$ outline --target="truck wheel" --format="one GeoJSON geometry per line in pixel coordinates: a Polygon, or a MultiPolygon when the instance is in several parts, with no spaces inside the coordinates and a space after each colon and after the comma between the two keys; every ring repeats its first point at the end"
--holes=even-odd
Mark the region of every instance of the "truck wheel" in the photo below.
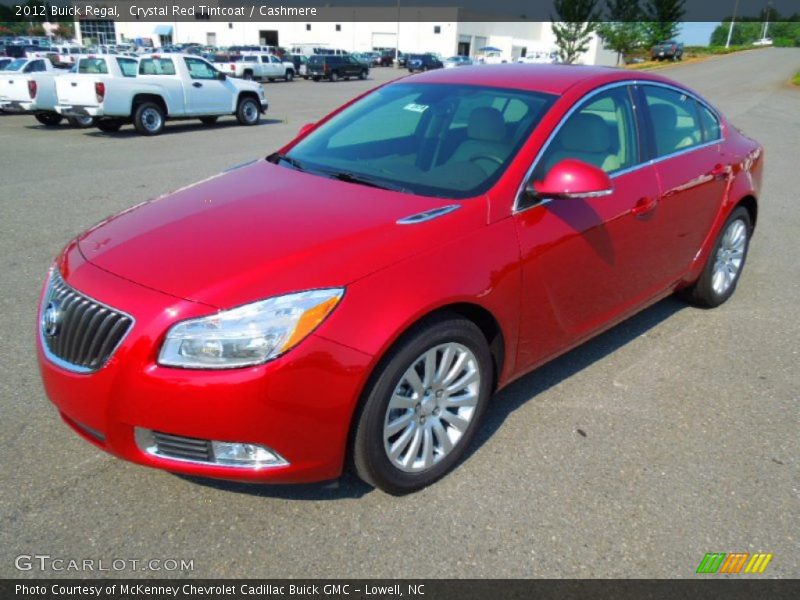
{"type": "Polygon", "coordinates": [[[240,100],[237,109],[236,115],[240,124],[249,126],[258,124],[261,115],[259,103],[255,98],[247,96],[240,100]]]}
{"type": "Polygon", "coordinates": [[[359,74],[359,79],[364,80],[367,78],[367,70],[362,70],[359,74]]]}
{"type": "Polygon", "coordinates": [[[269,83],[270,82],[274,82],[275,80],[275,79],[273,76],[272,78],[268,78],[269,83]]]}
{"type": "Polygon", "coordinates": [[[206,117],[200,117],[200,120],[203,125],[207,125],[208,126],[216,124],[218,120],[218,116],[208,116],[206,117]]]}
{"type": "Polygon", "coordinates": [[[136,107],[133,122],[136,129],[140,134],[148,136],[158,135],[163,131],[165,119],[163,109],[158,104],[151,102],[143,102],[136,107]]]}
{"type": "Polygon", "coordinates": [[[294,73],[291,69],[287,69],[285,75],[285,81],[289,82],[293,81],[294,73]]]}
{"type": "Polygon", "coordinates": [[[101,119],[96,122],[97,128],[104,132],[111,133],[117,132],[123,124],[121,120],[113,119],[101,119]]]}
{"type": "Polygon", "coordinates": [[[245,71],[243,75],[243,79],[249,81],[253,79],[253,72],[251,71],[245,71]]]}
{"type": "Polygon", "coordinates": [[[336,71],[332,71],[329,77],[331,82],[335,82],[338,81],[339,77],[338,72],[336,71]]]}
{"type": "Polygon", "coordinates": [[[48,127],[58,126],[62,121],[64,117],[59,114],[55,113],[38,113],[34,115],[38,122],[48,127]]]}
{"type": "Polygon", "coordinates": [[[314,82],[318,82],[320,81],[320,77],[318,76],[314,76],[313,79],[314,82]]]}
{"type": "Polygon", "coordinates": [[[83,129],[91,127],[94,123],[94,118],[90,116],[82,116],[80,117],[68,117],[67,119],[70,126],[74,128],[78,128],[83,129]]]}

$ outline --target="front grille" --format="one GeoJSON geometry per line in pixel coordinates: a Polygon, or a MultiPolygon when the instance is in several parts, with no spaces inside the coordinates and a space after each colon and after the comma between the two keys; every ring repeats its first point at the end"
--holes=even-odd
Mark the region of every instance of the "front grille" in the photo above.
{"type": "Polygon", "coordinates": [[[65,283],[59,273],[54,270],[42,306],[40,329],[41,336],[48,358],[67,369],[79,372],[90,372],[98,370],[106,363],[129,330],[133,322],[131,317],[80,293],[65,283]]]}
{"type": "Polygon", "coordinates": [[[166,457],[187,460],[206,462],[213,462],[214,458],[211,441],[195,438],[179,436],[155,431],[153,431],[152,435],[155,453],[166,457]]]}

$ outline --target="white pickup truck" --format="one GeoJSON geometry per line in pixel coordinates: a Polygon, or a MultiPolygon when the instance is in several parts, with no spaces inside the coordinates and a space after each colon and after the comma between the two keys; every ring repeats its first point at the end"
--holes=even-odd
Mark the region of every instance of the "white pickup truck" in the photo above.
{"type": "MultiPolygon", "coordinates": [[[[0,74],[0,110],[11,113],[22,114],[32,114],[41,123],[46,126],[57,126],[65,119],[55,111],[57,102],[56,89],[56,80],[66,74],[65,70],[55,68],[47,58],[20,58],[11,62],[0,74]]],[[[75,127],[88,127],[92,125],[92,117],[69,117],[68,122],[75,127]]]]}
{"type": "Polygon", "coordinates": [[[242,55],[232,56],[228,61],[216,61],[215,64],[218,69],[230,76],[241,78],[247,80],[264,80],[273,81],[277,79],[283,79],[291,82],[296,74],[295,64],[290,61],[283,61],[275,55],[258,53],[247,53],[242,55]]]}
{"type": "Polygon", "coordinates": [[[229,78],[199,56],[169,53],[144,55],[138,59],[138,69],[135,77],[113,77],[100,73],[91,78],[81,73],[58,77],[56,85],[58,98],[57,113],[66,116],[90,116],[96,118],[97,127],[105,132],[117,131],[125,123],[133,123],[137,131],[144,135],[156,135],[162,132],[166,120],[198,118],[205,124],[213,124],[221,115],[235,115],[242,125],[256,125],[261,115],[268,107],[262,86],[257,83],[229,78]]]}

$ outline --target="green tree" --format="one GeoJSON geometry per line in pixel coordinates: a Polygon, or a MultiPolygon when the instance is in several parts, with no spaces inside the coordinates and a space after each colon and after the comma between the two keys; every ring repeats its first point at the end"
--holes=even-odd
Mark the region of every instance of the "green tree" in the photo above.
{"type": "Polygon", "coordinates": [[[642,14],[639,4],[639,0],[608,0],[607,21],[598,25],[597,31],[604,42],[604,48],[617,52],[617,65],[628,54],[642,43],[644,29],[640,21],[642,14]]]}
{"type": "Polygon", "coordinates": [[[557,18],[551,18],[553,32],[555,36],[560,60],[565,63],[570,64],[576,60],[580,54],[588,50],[592,32],[595,31],[599,15],[596,10],[597,0],[554,0],[554,8],[556,12],[557,18]]]}
{"type": "Polygon", "coordinates": [[[645,43],[650,47],[664,41],[672,39],[678,34],[681,20],[685,12],[685,0],[646,0],[643,10],[643,14],[645,21],[645,43]]]}

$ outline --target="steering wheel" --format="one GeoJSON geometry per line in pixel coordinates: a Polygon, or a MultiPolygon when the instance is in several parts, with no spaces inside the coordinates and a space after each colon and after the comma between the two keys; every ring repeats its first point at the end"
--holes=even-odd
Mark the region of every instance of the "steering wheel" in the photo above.
{"type": "Polygon", "coordinates": [[[481,165],[477,165],[478,161],[482,160],[486,160],[490,162],[496,163],[498,167],[503,165],[503,161],[497,157],[488,155],[476,155],[469,158],[469,161],[476,163],[476,165],[483,169],[484,168],[479,166],[481,165]]]}

